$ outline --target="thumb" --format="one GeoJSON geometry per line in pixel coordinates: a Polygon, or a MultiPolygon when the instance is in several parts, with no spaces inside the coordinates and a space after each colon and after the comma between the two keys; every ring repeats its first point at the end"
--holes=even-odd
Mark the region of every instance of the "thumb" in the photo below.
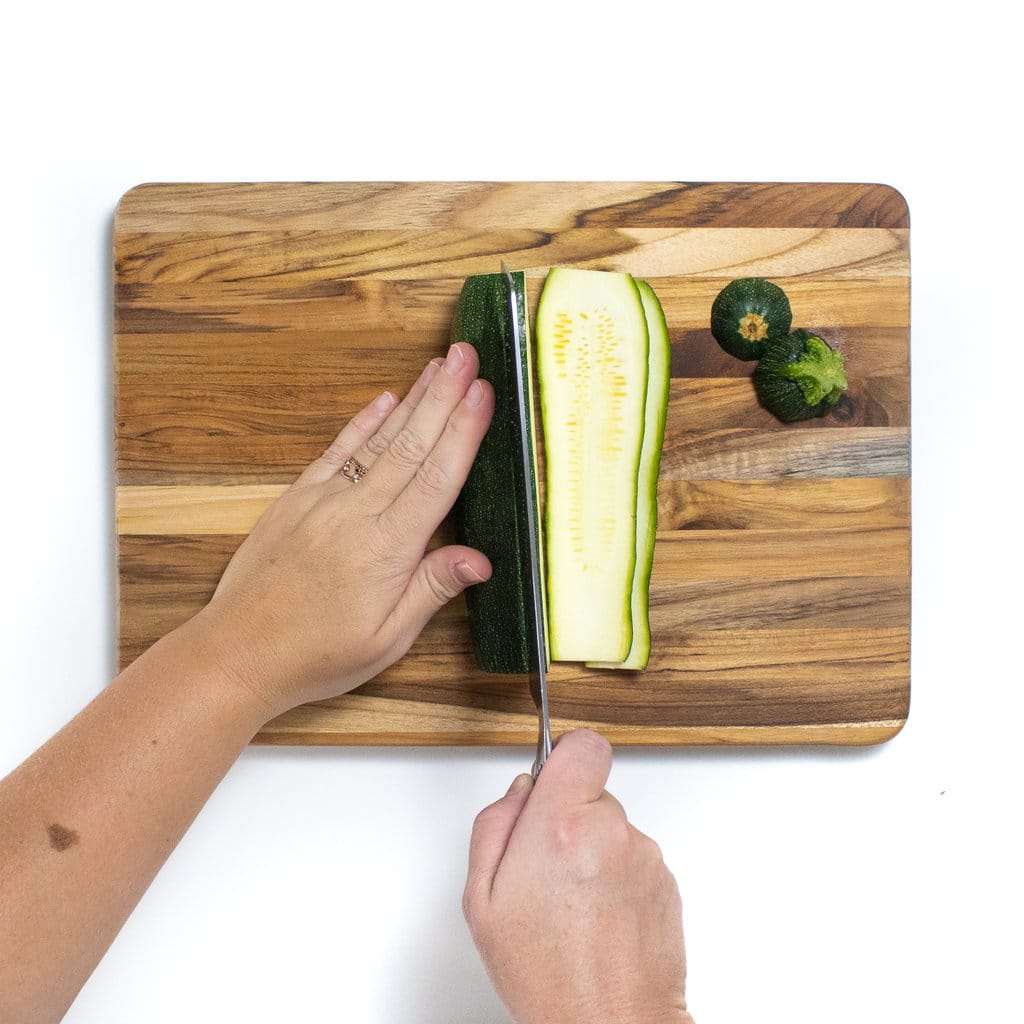
{"type": "Polygon", "coordinates": [[[514,780],[505,796],[482,810],[474,821],[470,843],[468,872],[463,901],[463,909],[467,920],[471,920],[476,912],[483,909],[489,899],[494,879],[500,865],[517,822],[533,787],[533,778],[527,774],[521,774],[514,780]]]}
{"type": "Polygon", "coordinates": [[[425,555],[412,575],[395,610],[396,617],[403,630],[412,630],[415,636],[436,612],[468,586],[485,581],[491,577],[491,565],[486,556],[471,547],[451,545],[433,551],[425,555]]]}

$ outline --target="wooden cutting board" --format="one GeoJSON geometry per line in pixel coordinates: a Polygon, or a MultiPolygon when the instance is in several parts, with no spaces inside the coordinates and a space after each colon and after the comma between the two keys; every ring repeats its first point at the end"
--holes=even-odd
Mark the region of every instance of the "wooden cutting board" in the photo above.
{"type": "MultiPolygon", "coordinates": [[[[511,183],[145,184],[122,197],[115,219],[116,472],[121,664],[127,663],[205,604],[231,555],[262,510],[329,442],[346,419],[384,388],[407,388],[428,358],[445,353],[456,296],[466,275],[497,271],[501,257],[526,272],[531,310],[552,265],[626,271],[650,281],[664,305],[673,345],[671,395],[659,491],[659,534],[651,586],[653,657],[642,675],[553,665],[550,689],[555,732],[585,723],[617,743],[874,743],[898,732],[909,704],[910,509],[909,504],[909,220],[903,197],[886,186],[844,184],[511,183]],[[740,276],[768,276],[788,291],[796,325],[814,329],[845,353],[850,389],[834,413],[822,420],[784,426],[758,407],[749,377],[753,366],[725,355],[707,329],[712,300],[725,283],[740,276]]],[[[436,616],[405,658],[351,695],[293,710],[264,727],[259,742],[395,744],[534,743],[537,721],[525,678],[487,675],[474,668],[461,599],[436,616]]]]}

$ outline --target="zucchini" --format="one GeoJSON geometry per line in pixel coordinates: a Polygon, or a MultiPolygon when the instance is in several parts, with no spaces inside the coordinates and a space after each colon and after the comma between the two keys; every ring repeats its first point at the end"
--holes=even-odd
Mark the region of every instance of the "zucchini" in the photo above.
{"type": "Polygon", "coordinates": [[[633,635],[631,605],[636,554],[637,477],[640,464],[648,370],[648,330],[639,288],[629,274],[555,267],[548,274],[538,304],[536,323],[538,374],[545,448],[546,480],[545,529],[550,656],[554,661],[623,662],[629,654],[633,635]]]}
{"type": "MultiPolygon", "coordinates": [[[[524,484],[513,348],[512,316],[507,283],[503,274],[475,275],[466,279],[458,300],[450,340],[468,342],[476,348],[480,362],[480,376],[492,384],[496,396],[493,418],[452,514],[458,542],[479,549],[491,559],[492,578],[465,590],[472,644],[477,663],[485,672],[526,674],[530,672],[529,636],[533,623],[531,574],[528,558],[524,496],[537,507],[536,443],[532,417],[532,387],[526,403],[533,463],[530,482],[524,484]]],[[[518,298],[524,381],[533,381],[524,273],[512,274],[518,298]]]]}
{"type": "Polygon", "coordinates": [[[784,338],[771,341],[751,377],[758,399],[762,406],[783,422],[792,422],[825,415],[833,409],[848,387],[842,353],[833,349],[819,336],[801,327],[784,338]]]}
{"type": "Polygon", "coordinates": [[[644,418],[644,432],[638,476],[636,527],[636,557],[631,598],[632,642],[627,657],[621,663],[591,662],[590,667],[642,670],[647,667],[651,649],[651,638],[649,618],[649,589],[657,531],[657,491],[667,412],[670,378],[670,339],[664,312],[654,290],[647,282],[637,281],[649,333],[648,377],[644,418]]]}
{"type": "Polygon", "coordinates": [[[712,304],[710,323],[712,334],[726,352],[742,360],[756,360],[763,355],[768,342],[787,335],[792,325],[792,311],[788,297],[780,287],[763,278],[741,278],[731,282],[722,289],[712,304]]]}

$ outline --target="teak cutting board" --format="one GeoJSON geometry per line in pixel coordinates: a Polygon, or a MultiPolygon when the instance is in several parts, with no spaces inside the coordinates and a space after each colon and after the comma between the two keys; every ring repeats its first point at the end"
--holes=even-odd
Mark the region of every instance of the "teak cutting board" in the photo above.
{"type": "MultiPolygon", "coordinates": [[[[550,691],[555,732],[584,723],[618,743],[872,743],[890,738],[906,719],[909,697],[910,510],[909,505],[909,232],[907,207],[898,192],[881,185],[610,183],[145,184],[122,197],[115,219],[116,470],[121,662],[127,663],[205,604],[232,553],[265,507],[326,446],[346,419],[384,388],[405,389],[428,359],[446,352],[455,300],[466,275],[498,271],[501,257],[526,272],[531,310],[551,265],[626,271],[650,281],[664,305],[672,340],[672,383],[659,490],[659,533],[651,587],[653,656],[644,674],[552,666],[550,691]],[[796,325],[815,329],[845,353],[850,390],[828,418],[784,426],[758,407],[749,377],[753,366],[724,354],[707,328],[712,301],[726,282],[740,276],[767,276],[788,291],[796,325]]],[[[451,744],[536,742],[536,717],[525,677],[488,676],[474,667],[462,600],[437,615],[405,658],[351,695],[294,710],[267,725],[257,740],[275,743],[451,744]]]]}

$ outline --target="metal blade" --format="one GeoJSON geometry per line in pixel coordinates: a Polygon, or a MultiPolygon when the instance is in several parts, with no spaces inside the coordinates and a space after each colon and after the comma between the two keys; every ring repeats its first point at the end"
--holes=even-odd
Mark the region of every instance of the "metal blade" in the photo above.
{"type": "Polygon", "coordinates": [[[528,611],[532,616],[531,628],[528,633],[530,644],[530,686],[539,714],[538,742],[533,774],[536,779],[552,748],[546,676],[547,660],[546,639],[543,618],[543,599],[540,554],[540,532],[532,483],[534,471],[531,447],[530,421],[527,408],[530,391],[525,375],[525,355],[520,320],[520,309],[514,279],[508,265],[502,260],[502,271],[508,284],[513,328],[513,348],[512,357],[516,378],[523,478],[526,492],[524,505],[526,512],[526,552],[529,562],[530,588],[528,592],[528,611]]]}

